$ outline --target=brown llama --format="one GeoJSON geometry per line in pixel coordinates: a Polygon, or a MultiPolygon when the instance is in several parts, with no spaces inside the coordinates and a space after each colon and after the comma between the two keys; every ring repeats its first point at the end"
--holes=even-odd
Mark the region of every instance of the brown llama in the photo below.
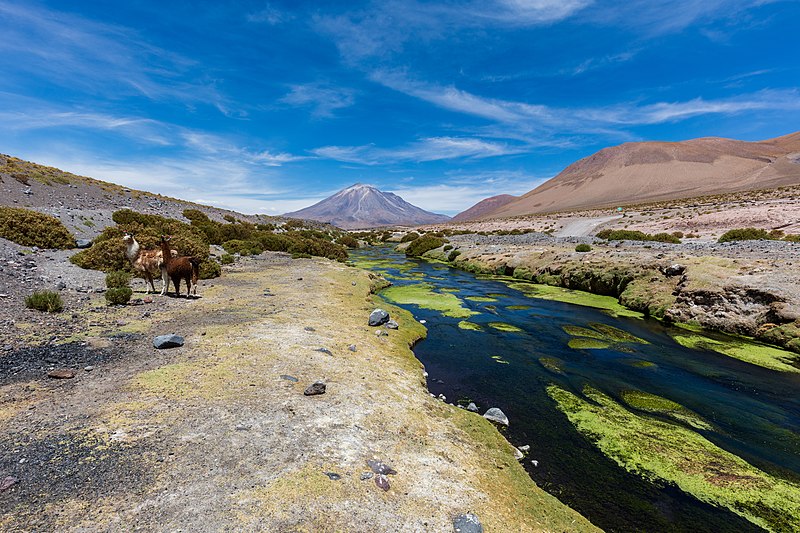
{"type": "Polygon", "coordinates": [[[162,294],[168,293],[168,280],[171,279],[175,288],[176,296],[180,296],[180,283],[181,279],[185,280],[187,287],[187,300],[192,292],[196,297],[196,291],[199,274],[199,270],[200,260],[194,257],[182,256],[174,257],[169,254],[169,246],[170,236],[162,235],[161,239],[162,255],[166,258],[162,267],[162,271],[164,280],[164,287],[162,294]]]}
{"type": "MultiPolygon", "coordinates": [[[[151,293],[150,288],[154,294],[155,290],[153,281],[154,277],[160,275],[164,284],[166,284],[166,277],[162,271],[163,257],[163,253],[162,249],[146,250],[142,250],[140,245],[136,240],[133,234],[129,233],[125,233],[122,239],[126,245],[125,255],[131,263],[134,270],[143,275],[145,282],[146,294],[151,293]]],[[[176,256],[178,252],[171,250],[171,255],[176,256]]]]}

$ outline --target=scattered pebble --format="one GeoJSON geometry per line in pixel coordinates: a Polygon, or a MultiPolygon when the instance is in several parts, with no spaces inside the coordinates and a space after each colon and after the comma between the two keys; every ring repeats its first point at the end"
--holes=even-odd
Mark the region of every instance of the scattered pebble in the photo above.
{"type": "Polygon", "coordinates": [[[312,332],[316,331],[314,327],[309,326],[307,326],[303,328],[305,331],[312,332]]]}
{"type": "Polygon", "coordinates": [[[95,367],[91,365],[84,367],[84,370],[88,372],[91,372],[95,367]]]}
{"type": "Polygon", "coordinates": [[[456,533],[483,533],[483,528],[477,516],[471,513],[461,514],[456,517],[453,522],[453,526],[456,533]]]}
{"type": "Polygon", "coordinates": [[[19,479],[12,476],[8,476],[0,481],[0,493],[1,493],[9,489],[18,483],[19,479]]]}
{"type": "Polygon", "coordinates": [[[239,424],[235,426],[235,430],[240,431],[247,431],[251,429],[252,427],[252,425],[246,424],[239,424]]]}
{"type": "Polygon", "coordinates": [[[339,473],[329,472],[325,472],[325,475],[329,477],[329,479],[336,481],[341,479],[341,475],[337,474],[339,473]]]}
{"type": "Polygon", "coordinates": [[[376,459],[371,459],[367,461],[367,462],[371,469],[375,474],[392,475],[397,474],[397,471],[392,468],[381,461],[376,459]]]}
{"type": "Polygon", "coordinates": [[[48,372],[48,377],[56,379],[70,379],[75,377],[76,373],[73,369],[55,369],[48,372]]]}
{"type": "Polygon", "coordinates": [[[326,393],[326,384],[321,381],[317,381],[307,387],[304,392],[304,395],[308,396],[319,395],[326,393]]]}
{"type": "Polygon", "coordinates": [[[175,334],[168,334],[155,337],[153,341],[153,346],[158,349],[165,349],[183,346],[184,344],[184,338],[175,334]]]}
{"type": "Polygon", "coordinates": [[[384,324],[389,321],[390,317],[388,312],[382,309],[374,309],[370,315],[368,322],[369,326],[379,326],[384,324]]]}
{"type": "Polygon", "coordinates": [[[539,463],[539,461],[537,460],[531,460],[531,464],[533,464],[533,466],[538,467],[539,463]]]}
{"type": "Polygon", "coordinates": [[[360,475],[360,480],[364,481],[372,478],[374,474],[371,472],[365,472],[360,475]]]}
{"type": "Polygon", "coordinates": [[[396,330],[400,327],[399,326],[397,322],[393,320],[388,320],[385,325],[388,329],[392,329],[396,330]]]}
{"type": "Polygon", "coordinates": [[[474,402],[470,402],[467,406],[466,409],[469,411],[473,412],[477,412],[479,411],[478,408],[474,402]]]}
{"type": "Polygon", "coordinates": [[[320,352],[332,356],[333,354],[330,350],[324,347],[319,347],[321,348],[316,348],[314,351],[320,352]]]}
{"type": "Polygon", "coordinates": [[[293,382],[297,382],[299,381],[298,378],[295,377],[290,375],[287,375],[283,374],[285,375],[280,375],[280,378],[293,382]]]}
{"type": "Polygon", "coordinates": [[[348,347],[348,349],[352,352],[356,352],[357,350],[356,345],[352,344],[351,343],[348,347]]]}
{"type": "Polygon", "coordinates": [[[526,453],[529,451],[530,451],[530,445],[523,445],[518,447],[519,450],[526,453]]]}
{"type": "Polygon", "coordinates": [[[390,485],[389,480],[387,476],[382,474],[375,475],[375,483],[381,490],[387,491],[390,489],[390,485]]]}

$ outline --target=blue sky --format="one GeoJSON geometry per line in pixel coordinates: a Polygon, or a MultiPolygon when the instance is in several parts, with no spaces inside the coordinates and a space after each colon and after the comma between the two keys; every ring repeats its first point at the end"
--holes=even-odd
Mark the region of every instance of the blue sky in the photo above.
{"type": "Polygon", "coordinates": [[[429,210],[453,215],[488,195],[525,193],[575,160],[610,145],[639,140],[679,140],[709,135],[758,141],[800,130],[800,46],[797,41],[800,1],[728,0],[619,1],[581,0],[503,0],[342,2],[262,1],[240,2],[139,1],[0,2],[0,152],[129,186],[251,213],[277,214],[305,207],[354,182],[371,183],[429,210]]]}

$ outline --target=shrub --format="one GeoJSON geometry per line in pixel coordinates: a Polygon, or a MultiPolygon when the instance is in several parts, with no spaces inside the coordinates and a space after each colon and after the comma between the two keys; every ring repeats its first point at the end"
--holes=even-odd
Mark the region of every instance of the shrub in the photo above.
{"type": "Polygon", "coordinates": [[[263,250],[263,249],[259,242],[238,240],[230,240],[223,243],[222,246],[228,254],[251,255],[255,255],[260,254],[263,250]]]}
{"type": "MultiPolygon", "coordinates": [[[[719,237],[718,242],[722,243],[726,242],[748,240],[774,240],[780,237],[774,232],[768,232],[763,229],[748,227],[729,230],[719,237]]],[[[781,231],[779,235],[783,235],[781,231]]]]}
{"type": "Polygon", "coordinates": [[[676,237],[676,238],[680,239],[684,238],[684,233],[680,231],[676,231],[672,233],[672,236],[676,237]]]}
{"type": "Polygon", "coordinates": [[[132,295],[132,290],[128,287],[116,287],[110,288],[104,293],[105,300],[111,305],[123,305],[128,303],[132,295]]]}
{"type": "Polygon", "coordinates": [[[63,302],[59,293],[52,291],[37,291],[25,298],[25,304],[27,308],[39,310],[39,311],[52,313],[63,311],[63,302]]]}
{"type": "Polygon", "coordinates": [[[27,209],[10,207],[0,207],[0,236],[11,241],[23,246],[37,246],[41,248],[49,248],[66,249],[75,247],[75,240],[71,234],[58,218],[27,209]]]}
{"type": "Polygon", "coordinates": [[[576,252],[587,252],[591,251],[592,247],[588,244],[582,243],[576,246],[575,249],[576,252]]]}
{"type": "Polygon", "coordinates": [[[125,243],[121,240],[122,234],[120,231],[118,238],[97,241],[89,248],[71,256],[70,261],[81,268],[99,270],[106,272],[124,270],[131,271],[130,263],[125,256],[125,243]]]}
{"type": "Polygon", "coordinates": [[[348,248],[355,249],[359,248],[359,244],[357,239],[352,236],[348,235],[343,235],[336,240],[336,243],[347,247],[348,248]]]}
{"type": "Polygon", "coordinates": [[[443,249],[444,252],[447,252],[453,249],[453,246],[448,244],[449,245],[445,245],[443,249]]]}
{"type": "Polygon", "coordinates": [[[227,253],[220,256],[220,263],[223,265],[230,264],[234,263],[234,259],[233,255],[227,253]]]}
{"type": "Polygon", "coordinates": [[[210,279],[218,277],[221,275],[221,265],[215,261],[208,259],[210,260],[205,260],[200,263],[199,272],[199,279],[210,279]]]}
{"type": "Polygon", "coordinates": [[[402,237],[400,241],[401,243],[413,241],[419,238],[420,236],[418,233],[414,232],[410,232],[402,237]]]}
{"type": "Polygon", "coordinates": [[[405,253],[408,256],[414,256],[418,257],[433,249],[443,246],[445,242],[443,239],[427,235],[410,242],[412,243],[406,248],[405,253]]]}
{"type": "Polygon", "coordinates": [[[326,240],[312,237],[313,238],[295,238],[288,251],[294,255],[292,256],[306,254],[312,256],[324,257],[338,261],[345,261],[348,256],[346,249],[343,246],[332,243],[326,240]]]}
{"type": "Polygon", "coordinates": [[[800,234],[788,234],[790,235],[786,235],[783,239],[784,241],[795,242],[800,242],[800,234]]]}
{"type": "Polygon", "coordinates": [[[608,240],[650,241],[665,242],[669,243],[680,244],[680,239],[676,236],[665,233],[660,233],[653,235],[634,230],[615,230],[607,229],[601,231],[596,234],[596,237],[608,240]]]}
{"type": "Polygon", "coordinates": [[[113,288],[120,288],[127,287],[130,281],[131,275],[130,273],[122,270],[118,270],[107,273],[105,279],[106,287],[110,289],[113,288]]]}
{"type": "Polygon", "coordinates": [[[448,256],[448,261],[451,262],[452,262],[462,253],[458,250],[452,250],[448,256]]]}
{"type": "Polygon", "coordinates": [[[258,241],[264,250],[282,252],[288,252],[293,243],[293,239],[283,234],[266,233],[258,236],[258,241]]]}

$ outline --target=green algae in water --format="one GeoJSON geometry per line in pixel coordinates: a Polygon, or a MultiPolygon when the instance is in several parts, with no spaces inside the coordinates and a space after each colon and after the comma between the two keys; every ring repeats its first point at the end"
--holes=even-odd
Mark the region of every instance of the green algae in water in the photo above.
{"type": "Polygon", "coordinates": [[[459,328],[464,330],[479,331],[483,331],[483,328],[479,325],[472,322],[466,321],[461,321],[457,324],[459,328]]]}
{"type": "Polygon", "coordinates": [[[666,398],[645,392],[636,390],[627,390],[621,392],[620,396],[625,403],[631,407],[644,411],[661,414],[667,416],[688,424],[696,429],[707,430],[713,429],[713,426],[706,421],[699,415],[679,404],[666,398]]]}
{"type": "Polygon", "coordinates": [[[573,304],[605,310],[613,317],[621,316],[639,318],[644,317],[642,313],[628,309],[621,305],[615,297],[597,295],[586,292],[545,285],[515,281],[509,281],[501,280],[510,288],[521,291],[528,297],[573,304]]]}
{"type": "Polygon", "coordinates": [[[500,331],[507,332],[523,332],[523,330],[513,325],[501,322],[490,322],[488,325],[493,328],[500,331]]]}
{"type": "Polygon", "coordinates": [[[444,287],[439,289],[440,292],[449,293],[456,293],[460,292],[460,288],[444,287]]]}
{"type": "Polygon", "coordinates": [[[547,370],[554,373],[564,375],[565,373],[563,369],[563,361],[557,358],[553,357],[540,357],[538,360],[541,365],[547,370]]]}
{"type": "Polygon", "coordinates": [[[506,309],[511,310],[526,310],[531,309],[531,306],[525,305],[511,305],[506,307],[506,309]]]}
{"type": "Polygon", "coordinates": [[[509,364],[509,362],[498,355],[491,356],[491,357],[494,361],[501,364],[509,364]]]}
{"type": "Polygon", "coordinates": [[[649,344],[648,342],[627,332],[616,327],[601,323],[590,323],[589,326],[593,329],[603,334],[605,339],[615,342],[633,343],[644,344],[649,344]]]}
{"type": "Polygon", "coordinates": [[[487,293],[486,296],[497,299],[506,297],[509,295],[502,293],[487,293]]]}
{"type": "Polygon", "coordinates": [[[432,285],[422,283],[402,286],[392,286],[381,291],[381,296],[392,303],[411,305],[416,305],[422,308],[438,311],[444,315],[454,318],[466,318],[478,314],[462,306],[461,300],[453,294],[434,292],[432,285]]]}
{"type": "Polygon", "coordinates": [[[573,349],[606,349],[611,347],[613,344],[605,340],[579,337],[571,339],[568,343],[568,346],[573,349]]]}
{"type": "Polygon", "coordinates": [[[657,368],[658,365],[652,362],[643,360],[637,360],[633,361],[627,362],[628,365],[638,368],[657,368]]]}
{"type": "Polygon", "coordinates": [[[800,362],[800,356],[791,352],[734,337],[729,337],[724,341],[716,339],[696,333],[670,331],[669,335],[679,344],[685,347],[696,350],[701,349],[712,351],[752,364],[778,371],[799,373],[800,369],[795,366],[800,362]]]}
{"type": "Polygon", "coordinates": [[[495,302],[498,300],[495,298],[484,296],[468,296],[463,299],[475,302],[495,302]]]}
{"type": "Polygon", "coordinates": [[[546,391],[579,432],[622,467],[649,480],[672,483],[701,501],[726,508],[760,526],[773,531],[800,531],[800,485],[777,477],[758,469],[737,456],[720,448],[693,430],[674,423],[632,413],[607,396],[590,387],[585,387],[583,392],[590,402],[555,385],[550,385],[546,391]]]}
{"type": "Polygon", "coordinates": [[[606,340],[606,336],[602,333],[593,329],[577,326],[570,325],[566,325],[561,328],[568,334],[575,337],[581,337],[597,339],[606,340]]]}

